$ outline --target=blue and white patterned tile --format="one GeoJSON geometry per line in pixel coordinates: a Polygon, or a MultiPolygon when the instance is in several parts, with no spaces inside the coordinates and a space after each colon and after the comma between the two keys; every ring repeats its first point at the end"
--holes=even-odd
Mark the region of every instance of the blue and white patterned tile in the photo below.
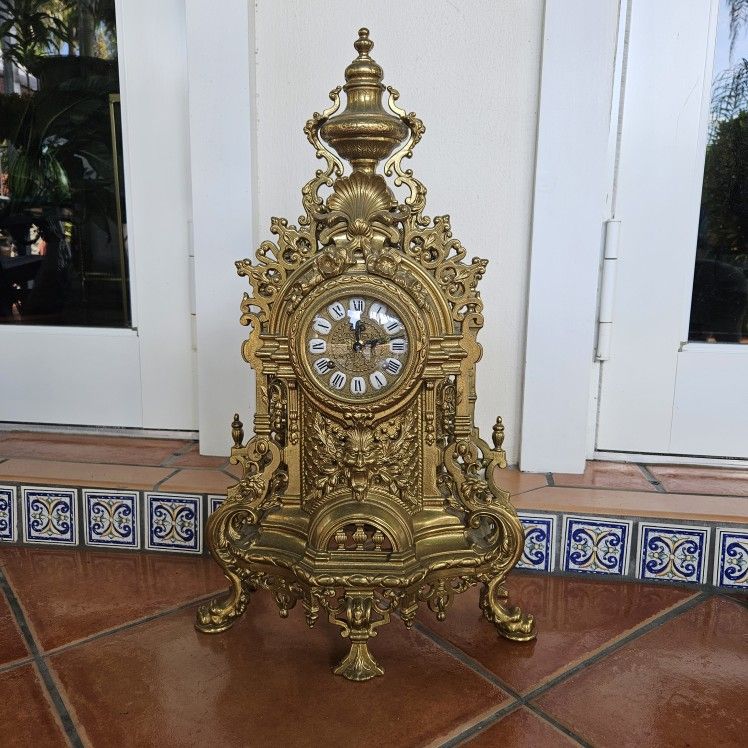
{"type": "Polygon", "coordinates": [[[637,569],[637,576],[642,579],[664,580],[680,582],[703,583],[706,571],[709,540],[709,528],[703,527],[668,525],[651,522],[641,522],[639,532],[639,551],[637,569]]]}
{"type": "Polygon", "coordinates": [[[592,574],[602,574],[625,575],[627,571],[631,543],[632,521],[619,519],[608,519],[597,517],[564,515],[563,554],[562,565],[564,570],[592,574]]]}
{"type": "Polygon", "coordinates": [[[743,589],[748,589],[748,529],[728,528],[719,528],[717,532],[715,554],[713,582],[715,586],[743,589]]]}
{"type": "Polygon", "coordinates": [[[23,486],[22,490],[23,538],[25,542],[61,545],[77,545],[77,489],[32,487],[23,486]]]}
{"type": "Polygon", "coordinates": [[[146,527],[146,547],[150,550],[173,551],[201,554],[202,550],[202,497],[197,495],[158,493],[149,492],[145,494],[146,527]]]}
{"type": "Polygon", "coordinates": [[[124,492],[104,490],[93,490],[85,489],[83,493],[83,504],[85,539],[86,545],[92,546],[115,547],[135,549],[140,548],[139,529],[139,521],[138,492],[124,492]]]}
{"type": "Polygon", "coordinates": [[[17,513],[16,488],[13,486],[0,486],[0,541],[13,542],[17,541],[17,513]]]}
{"type": "Polygon", "coordinates": [[[525,533],[525,541],[523,553],[517,565],[518,568],[552,571],[554,567],[554,546],[556,519],[553,515],[532,515],[520,512],[519,516],[525,533]]]}
{"type": "Polygon", "coordinates": [[[226,499],[226,495],[208,495],[208,513],[209,515],[213,513],[224,503],[226,499]]]}

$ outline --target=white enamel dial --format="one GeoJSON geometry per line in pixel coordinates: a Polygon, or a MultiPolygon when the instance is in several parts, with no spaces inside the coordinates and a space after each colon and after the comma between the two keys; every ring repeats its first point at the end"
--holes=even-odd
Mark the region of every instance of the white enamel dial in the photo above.
{"type": "Polygon", "coordinates": [[[305,354],[315,377],[323,389],[340,398],[354,401],[371,398],[385,393],[396,386],[406,367],[409,354],[408,332],[397,311],[384,302],[370,296],[347,294],[321,305],[314,313],[305,337],[305,354]]]}

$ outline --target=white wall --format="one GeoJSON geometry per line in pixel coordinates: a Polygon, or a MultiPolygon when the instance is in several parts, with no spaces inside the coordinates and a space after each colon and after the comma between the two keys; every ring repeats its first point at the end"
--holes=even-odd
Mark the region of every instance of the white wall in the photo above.
{"type": "MultiPolygon", "coordinates": [[[[542,0],[477,0],[471,3],[430,0],[371,2],[340,0],[313,2],[306,0],[258,0],[256,4],[256,97],[257,159],[256,212],[260,222],[260,238],[269,238],[269,216],[284,216],[295,222],[300,212],[300,188],[319,165],[301,130],[309,115],[328,106],[327,91],[344,82],[343,69],[356,56],[352,44],[361,25],[369,28],[375,45],[372,55],[385,70],[385,82],[401,91],[400,105],[422,117],[428,129],[410,164],[428,187],[428,215],[450,213],[454,232],[472,254],[491,259],[481,290],[485,302],[484,357],[478,372],[478,423],[487,436],[498,413],[505,418],[510,462],[518,457],[531,215],[543,7],[542,0]]],[[[226,45],[234,44],[244,29],[240,23],[224,26],[226,45]]],[[[240,300],[228,266],[223,289],[240,300]]],[[[236,325],[235,316],[224,324],[236,325]]]]}
{"type": "Polygon", "coordinates": [[[587,447],[591,387],[593,382],[595,329],[603,221],[610,216],[611,162],[611,115],[614,110],[614,77],[619,25],[619,0],[547,0],[544,26],[543,59],[535,191],[523,417],[523,433],[520,468],[527,471],[583,472],[587,447]]]}
{"type": "Polygon", "coordinates": [[[134,322],[137,326],[140,345],[143,429],[193,429],[197,426],[190,307],[191,282],[189,265],[190,173],[184,0],[121,0],[117,4],[118,41],[120,60],[123,127],[125,136],[125,181],[134,322]]]}
{"type": "Polygon", "coordinates": [[[253,191],[252,150],[253,126],[251,105],[254,7],[248,0],[222,0],[221,13],[203,0],[186,0],[193,229],[197,357],[197,391],[200,449],[203,454],[226,455],[231,445],[230,426],[233,412],[239,412],[246,424],[252,424],[248,416],[252,409],[253,373],[240,357],[240,346],[248,331],[238,324],[240,299],[249,284],[234,273],[234,260],[251,255],[257,241],[256,222],[252,220],[253,191]]]}

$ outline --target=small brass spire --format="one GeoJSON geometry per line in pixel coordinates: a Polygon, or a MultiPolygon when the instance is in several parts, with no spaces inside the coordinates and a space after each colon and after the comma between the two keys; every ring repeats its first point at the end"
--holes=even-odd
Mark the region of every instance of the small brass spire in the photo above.
{"type": "Polygon", "coordinates": [[[382,68],[368,55],[374,46],[367,28],[361,28],[353,45],[359,55],[345,70],[346,83],[343,88],[347,96],[346,110],[330,119],[319,129],[322,138],[356,169],[373,174],[379,161],[386,159],[399,144],[403,142],[408,134],[408,128],[402,120],[386,112],[382,106],[381,98],[384,91],[382,68]]]}
{"type": "Polygon", "coordinates": [[[243,426],[238,413],[235,413],[231,426],[231,431],[233,443],[235,448],[239,448],[243,445],[244,435],[243,426]]]}

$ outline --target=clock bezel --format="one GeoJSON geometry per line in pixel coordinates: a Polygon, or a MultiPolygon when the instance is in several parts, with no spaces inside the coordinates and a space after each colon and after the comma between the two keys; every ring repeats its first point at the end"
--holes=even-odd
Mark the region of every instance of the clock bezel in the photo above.
{"type": "Polygon", "coordinates": [[[298,378],[305,390],[317,403],[334,412],[339,412],[342,408],[355,411],[384,410],[395,403],[404,403],[415,383],[423,372],[428,347],[426,327],[416,305],[406,292],[390,281],[367,274],[351,273],[325,281],[306,296],[296,311],[290,345],[291,361],[298,378]],[[408,340],[408,355],[401,373],[395,383],[383,392],[375,391],[364,396],[354,396],[345,389],[336,394],[322,385],[312,368],[312,363],[306,349],[307,333],[320,309],[345,296],[363,296],[376,299],[391,308],[403,324],[408,340]]]}

